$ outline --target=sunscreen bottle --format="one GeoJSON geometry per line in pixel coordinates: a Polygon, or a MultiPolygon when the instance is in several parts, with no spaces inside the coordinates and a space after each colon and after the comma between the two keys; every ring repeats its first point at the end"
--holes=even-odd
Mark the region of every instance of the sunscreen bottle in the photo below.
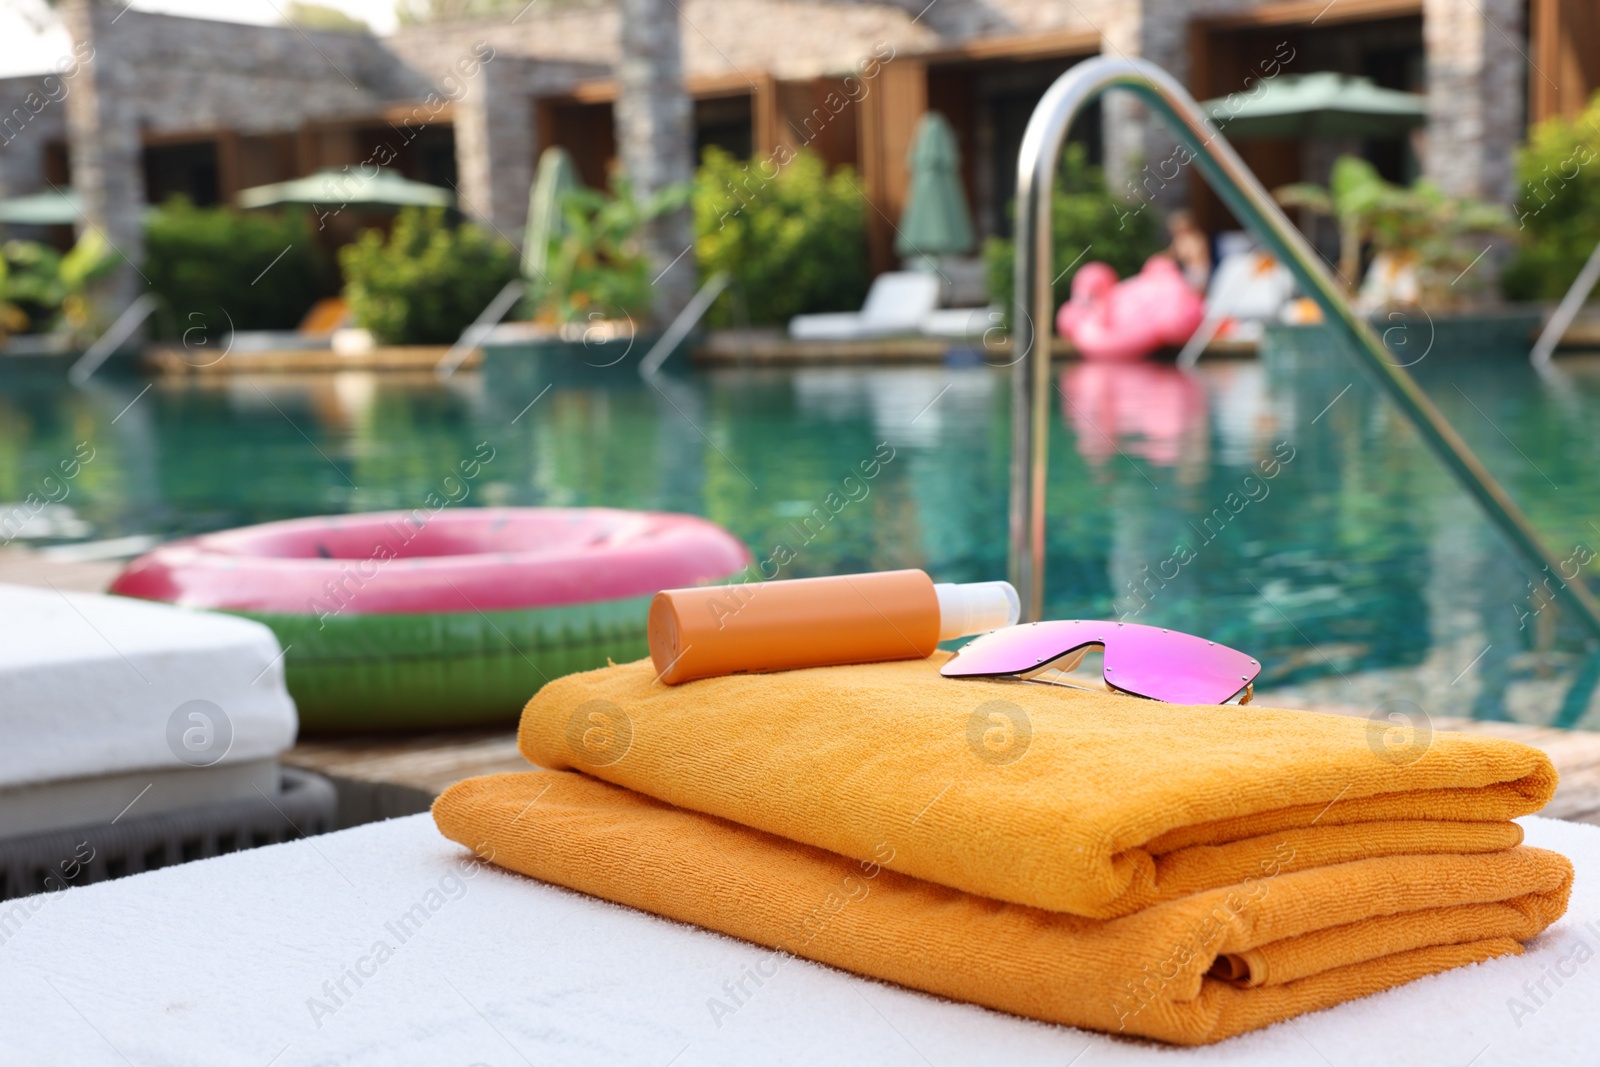
{"type": "Polygon", "coordinates": [[[929,657],[941,641],[1016,624],[1021,609],[1018,595],[1008,582],[935,584],[922,570],[910,570],[668,590],[655,595],[648,614],[648,646],[660,680],[669,685],[713,676],[929,657]]]}

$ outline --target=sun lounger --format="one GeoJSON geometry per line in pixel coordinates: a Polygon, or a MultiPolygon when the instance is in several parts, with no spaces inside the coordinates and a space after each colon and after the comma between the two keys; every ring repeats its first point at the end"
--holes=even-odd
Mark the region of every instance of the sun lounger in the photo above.
{"type": "Polygon", "coordinates": [[[1207,323],[1218,323],[1210,335],[1221,339],[1259,341],[1265,322],[1276,321],[1294,293],[1294,281],[1287,269],[1269,253],[1256,249],[1244,249],[1225,256],[1213,272],[1206,300],[1207,323]]]}
{"type": "Polygon", "coordinates": [[[234,331],[230,336],[229,352],[248,353],[271,351],[327,349],[331,347],[334,336],[349,325],[351,317],[348,305],[341,297],[328,297],[320,300],[309,310],[295,330],[262,330],[234,331]]]}
{"type": "Polygon", "coordinates": [[[1528,817],[1527,842],[1569,855],[1578,871],[1569,914],[1519,956],[1454,970],[1206,1048],[1181,1050],[1036,1023],[883,984],[483,866],[420,815],[0,905],[0,1027],[6,1052],[18,1062],[199,1065],[456,1063],[667,1064],[803,1063],[1092,1064],[1350,1065],[1587,1062],[1600,1040],[1600,1014],[1593,1011],[1600,924],[1600,829],[1528,817]]]}
{"type": "Polygon", "coordinates": [[[295,741],[295,708],[284,685],[282,652],[272,632],[256,622],[128,598],[0,585],[0,899],[36,890],[59,864],[45,861],[57,834],[85,845],[72,864],[72,885],[284,838],[285,819],[294,816],[306,833],[331,825],[334,795],[325,781],[281,772],[276,758],[295,741]]]}
{"type": "Polygon", "coordinates": [[[996,306],[937,309],[927,314],[918,326],[924,336],[975,340],[983,337],[993,331],[998,339],[1004,323],[1004,312],[996,306]]]}
{"type": "Polygon", "coordinates": [[[922,320],[937,307],[940,295],[940,279],[936,274],[921,272],[887,272],[873,281],[861,311],[794,316],[789,325],[789,336],[796,340],[849,340],[917,333],[922,320]]]}

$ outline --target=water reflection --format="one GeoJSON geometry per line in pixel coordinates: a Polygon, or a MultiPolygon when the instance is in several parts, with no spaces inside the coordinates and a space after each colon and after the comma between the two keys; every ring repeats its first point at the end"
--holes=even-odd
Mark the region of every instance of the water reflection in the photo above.
{"type": "MultiPolygon", "coordinates": [[[[90,538],[185,533],[306,514],[415,506],[481,441],[496,449],[468,504],[603,505],[698,512],[728,526],[764,559],[781,543],[794,552],[786,576],[921,565],[941,580],[984,580],[1005,573],[1011,391],[1007,372],[986,367],[728,369],[643,383],[628,364],[599,369],[549,351],[509,353],[441,388],[428,374],[98,381],[80,392],[53,375],[0,370],[0,503],[21,500],[81,440],[96,448],[65,501],[90,538]],[[866,462],[873,471],[861,491],[841,492],[866,462]]],[[[1275,699],[1367,709],[1403,696],[1436,713],[1600,724],[1592,690],[1599,674],[1570,621],[1529,593],[1530,577],[1466,498],[1338,352],[1291,345],[1254,362],[1204,362],[1193,376],[1161,364],[1066,366],[1057,382],[1062,399],[1050,453],[1048,611],[1057,617],[1122,617],[1204,633],[1261,657],[1264,691],[1275,699]]],[[[1600,425],[1578,416],[1600,401],[1600,364],[1566,360],[1560,391],[1521,365],[1438,352],[1416,368],[1420,382],[1563,555],[1574,544],[1600,546],[1600,425]]]]}
{"type": "Polygon", "coordinates": [[[1063,412],[1075,433],[1078,451],[1093,466],[1101,466],[1117,454],[1140,456],[1159,466],[1174,467],[1182,460],[1188,470],[1204,467],[1208,443],[1206,431],[1207,397],[1199,379],[1168,364],[1148,362],[1123,363],[1089,362],[1072,364],[1060,376],[1063,412]]]}

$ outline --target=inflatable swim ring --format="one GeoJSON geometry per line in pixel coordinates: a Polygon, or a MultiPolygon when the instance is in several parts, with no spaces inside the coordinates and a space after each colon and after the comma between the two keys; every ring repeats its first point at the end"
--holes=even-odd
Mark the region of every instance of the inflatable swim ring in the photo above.
{"type": "Polygon", "coordinates": [[[661,589],[725,580],[752,562],[745,547],[725,529],[699,517],[599,508],[473,508],[436,512],[391,512],[288,520],[208,534],[163,545],[132,562],[110,587],[114,593],[248,616],[271,626],[284,648],[288,684],[306,729],[341,730],[452,726],[514,720],[532,693],[555,676],[644,656],[648,599],[661,589]]]}

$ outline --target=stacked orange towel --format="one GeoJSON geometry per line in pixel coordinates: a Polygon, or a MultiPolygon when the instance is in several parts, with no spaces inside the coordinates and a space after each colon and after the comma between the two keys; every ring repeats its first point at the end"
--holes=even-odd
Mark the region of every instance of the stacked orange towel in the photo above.
{"type": "Polygon", "coordinates": [[[1253,707],[1187,707],[1033,684],[943,680],[933,660],[721,678],[665,688],[646,661],[563,678],[542,689],[523,713],[521,751],[548,770],[461,782],[434,805],[444,833],[530,875],[872,976],[1038,1018],[1190,1044],[1208,1042],[1468,962],[1514,952],[1564,911],[1572,868],[1560,855],[1522,846],[1514,817],[1537,810],[1554,791],[1555,771],[1537,749],[1495,739],[1445,733],[1398,757],[1362,720],[1253,707]]]}

